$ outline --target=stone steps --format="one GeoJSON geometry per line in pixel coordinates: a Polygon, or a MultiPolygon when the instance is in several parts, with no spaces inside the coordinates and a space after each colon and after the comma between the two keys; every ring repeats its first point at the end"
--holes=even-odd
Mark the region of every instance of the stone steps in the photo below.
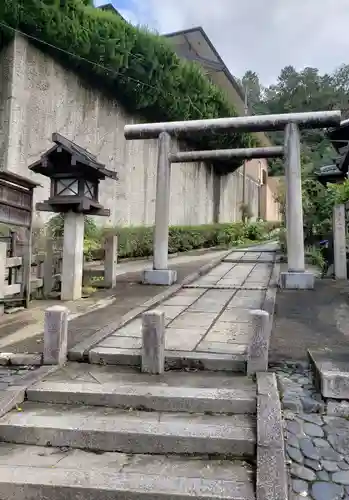
{"type": "MultiPolygon", "coordinates": [[[[64,382],[56,382],[48,381],[39,383],[27,390],[27,399],[33,402],[67,404],[80,404],[92,406],[106,406],[110,408],[120,408],[164,412],[215,413],[238,414],[254,414],[256,410],[256,391],[254,387],[243,386],[235,388],[177,387],[149,383],[143,384],[120,383],[116,384],[111,382],[102,384],[83,382],[75,382],[68,385],[64,382]]],[[[236,377],[237,387],[240,380],[236,377]]]]}
{"type": "Polygon", "coordinates": [[[25,403],[0,418],[0,496],[1,500],[48,498],[52,500],[70,499],[123,500],[190,500],[256,500],[256,416],[257,406],[256,383],[249,377],[221,372],[167,372],[161,375],[142,374],[135,368],[70,364],[27,389],[25,403]]]}
{"type": "Polygon", "coordinates": [[[77,405],[53,405],[28,402],[24,404],[21,412],[15,411],[9,413],[0,419],[0,441],[6,442],[67,447],[103,451],[117,451],[126,453],[197,454],[220,454],[237,457],[254,457],[256,443],[255,422],[252,416],[244,415],[213,415],[120,410],[104,407],[88,407],[77,405]]]}
{"type": "Polygon", "coordinates": [[[255,500],[254,485],[255,480],[252,466],[245,462],[230,462],[226,460],[214,460],[204,457],[200,460],[187,457],[139,455],[132,456],[116,453],[106,453],[98,454],[79,450],[0,444],[0,499],[30,500],[48,498],[52,500],[74,500],[78,499],[115,500],[121,499],[144,500],[185,500],[189,499],[206,500],[255,500]]]}

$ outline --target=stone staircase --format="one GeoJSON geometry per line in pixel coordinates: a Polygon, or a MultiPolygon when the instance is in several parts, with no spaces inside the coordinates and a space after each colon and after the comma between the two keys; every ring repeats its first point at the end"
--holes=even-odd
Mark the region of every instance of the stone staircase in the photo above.
{"type": "Polygon", "coordinates": [[[257,402],[256,383],[247,376],[227,373],[193,372],[168,372],[163,375],[145,375],[132,368],[95,367],[85,364],[71,364],[27,389],[25,403],[0,418],[0,500],[62,499],[97,500],[185,500],[189,499],[216,500],[256,500],[256,420],[257,402]]]}

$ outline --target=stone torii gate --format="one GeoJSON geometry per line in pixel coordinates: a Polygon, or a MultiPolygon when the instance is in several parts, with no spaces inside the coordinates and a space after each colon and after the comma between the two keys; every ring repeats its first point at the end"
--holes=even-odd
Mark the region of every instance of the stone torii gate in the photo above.
{"type": "Polygon", "coordinates": [[[153,269],[144,272],[144,282],[149,284],[170,285],[177,280],[176,272],[168,269],[168,240],[171,163],[182,163],[186,162],[242,159],[284,157],[286,182],[286,216],[288,263],[288,271],[280,274],[280,287],[288,289],[312,289],[314,285],[314,275],[305,270],[301,172],[300,129],[312,129],[332,127],[341,124],[341,111],[325,111],[274,115],[264,115],[172,122],[126,125],[124,131],[126,140],[158,139],[159,143],[158,156],[154,238],[153,269]],[[284,147],[276,147],[218,150],[194,151],[171,153],[171,137],[184,138],[190,136],[217,132],[224,133],[281,131],[285,131],[284,147]]]}

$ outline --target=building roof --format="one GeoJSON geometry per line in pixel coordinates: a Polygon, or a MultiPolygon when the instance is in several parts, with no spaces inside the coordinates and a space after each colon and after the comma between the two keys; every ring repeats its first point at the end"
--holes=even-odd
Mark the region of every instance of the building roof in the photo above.
{"type": "MultiPolygon", "coordinates": [[[[196,27],[189,29],[175,32],[163,35],[170,40],[178,56],[201,64],[206,74],[211,81],[225,93],[228,99],[234,106],[239,115],[244,115],[245,111],[245,99],[243,89],[231,73],[227,67],[202,27],[196,27]]],[[[268,146],[272,145],[270,140],[265,133],[257,133],[256,135],[263,146],[268,146]]]]}
{"type": "Polygon", "coordinates": [[[344,149],[348,146],[349,142],[349,120],[345,120],[340,123],[339,127],[331,128],[327,131],[327,136],[330,140],[333,146],[338,153],[342,153],[344,149]]]}
{"type": "Polygon", "coordinates": [[[317,179],[325,188],[328,183],[337,183],[345,180],[347,177],[346,173],[342,171],[335,165],[327,165],[319,168],[319,170],[316,174],[317,179]]]}
{"type": "MultiPolygon", "coordinates": [[[[170,40],[173,47],[178,56],[201,64],[208,78],[219,88],[224,92],[229,102],[233,104],[239,116],[244,115],[245,111],[245,98],[243,90],[238,82],[231,73],[206,33],[202,27],[199,26],[188,29],[162,35],[170,40]]],[[[264,133],[256,133],[261,145],[267,147],[272,145],[268,136],[264,133]]],[[[122,18],[121,14],[117,11],[113,5],[109,3],[99,7],[100,9],[113,11],[122,18]]]]}
{"type": "Polygon", "coordinates": [[[98,8],[105,11],[109,11],[114,13],[118,16],[125,21],[126,21],[116,8],[110,3],[102,5],[98,7],[96,8],[98,8]]]}

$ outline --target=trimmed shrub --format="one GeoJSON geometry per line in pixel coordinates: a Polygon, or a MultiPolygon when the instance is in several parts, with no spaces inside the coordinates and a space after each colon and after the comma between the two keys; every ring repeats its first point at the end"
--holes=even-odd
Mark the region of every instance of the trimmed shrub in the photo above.
{"type": "MultiPolygon", "coordinates": [[[[32,42],[37,44],[40,49],[49,53],[90,82],[103,89],[121,102],[130,113],[141,115],[151,121],[160,121],[183,120],[237,116],[237,112],[221,90],[209,81],[199,64],[187,61],[178,57],[167,39],[154,33],[133,26],[112,12],[94,8],[89,0],[1,0],[0,13],[0,21],[13,29],[0,27],[0,43],[5,43],[14,35],[14,28],[32,37],[32,42]],[[35,42],[34,37],[42,42],[35,42]]],[[[230,147],[244,148],[259,144],[256,136],[244,133],[234,134],[215,134],[215,137],[201,135],[198,145],[207,149],[230,147]]]]}
{"type": "MultiPolygon", "coordinates": [[[[278,223],[258,221],[251,223],[236,222],[228,224],[213,224],[194,226],[170,226],[169,231],[169,254],[219,246],[226,247],[242,244],[251,241],[261,241],[269,238],[275,229],[279,227],[278,223]]],[[[153,252],[153,227],[143,227],[99,228],[91,217],[85,217],[85,232],[84,251],[86,259],[102,260],[104,256],[103,246],[105,238],[109,235],[118,235],[118,257],[123,258],[142,258],[151,256],[153,252]]],[[[56,239],[61,239],[63,235],[64,222],[62,214],[58,214],[50,219],[47,225],[47,233],[56,239]]]]}
{"type": "MultiPolygon", "coordinates": [[[[217,224],[194,226],[171,226],[169,229],[169,254],[205,248],[210,248],[219,246],[226,247],[242,244],[245,242],[268,239],[270,232],[278,225],[262,222],[253,223],[253,229],[249,228],[252,224],[245,224],[241,222],[227,224],[217,224]]],[[[109,228],[106,232],[110,234],[118,234],[119,257],[130,258],[151,256],[153,252],[153,227],[130,227],[128,228],[109,228]]]]}

